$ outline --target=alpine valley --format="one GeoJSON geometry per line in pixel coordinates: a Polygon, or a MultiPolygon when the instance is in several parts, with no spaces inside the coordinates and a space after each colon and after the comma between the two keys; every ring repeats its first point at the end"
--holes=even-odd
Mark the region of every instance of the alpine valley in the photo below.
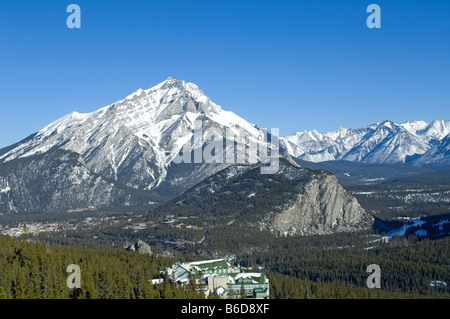
{"type": "MultiPolygon", "coordinates": [[[[450,120],[439,119],[430,123],[412,120],[399,125],[388,120],[356,129],[341,127],[335,132],[302,131],[291,136],[281,137],[246,120],[212,102],[197,85],[171,78],[149,89],[140,89],[119,101],[87,114],[72,112],[21,141],[0,150],[0,233],[38,243],[124,251],[132,247],[156,258],[171,258],[152,262],[159,266],[174,259],[236,258],[244,268],[264,268],[270,278],[272,298],[335,297],[384,297],[450,296],[446,283],[450,280],[449,258],[450,178],[450,120]],[[383,292],[367,292],[365,286],[366,273],[360,269],[375,262],[383,269],[383,292]],[[195,154],[209,155],[213,158],[239,158],[239,150],[244,151],[243,161],[195,161],[195,154]],[[260,172],[269,165],[268,159],[277,161],[277,170],[269,175],[260,172]],[[180,161],[187,153],[192,160],[180,161]],[[346,292],[343,286],[356,288],[346,292]],[[436,282],[445,283],[437,289],[436,282]]],[[[23,247],[10,252],[14,255],[27,250],[23,247]]]]}

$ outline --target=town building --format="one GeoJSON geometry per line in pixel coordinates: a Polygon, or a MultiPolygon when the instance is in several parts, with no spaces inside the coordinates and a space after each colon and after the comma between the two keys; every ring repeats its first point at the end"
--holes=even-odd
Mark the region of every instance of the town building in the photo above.
{"type": "Polygon", "coordinates": [[[269,280],[263,272],[243,272],[240,266],[226,259],[214,259],[216,260],[197,261],[193,262],[177,263],[166,269],[162,274],[175,283],[180,285],[189,283],[191,279],[195,279],[199,289],[203,290],[207,298],[212,292],[223,298],[228,298],[269,299],[269,280]]]}

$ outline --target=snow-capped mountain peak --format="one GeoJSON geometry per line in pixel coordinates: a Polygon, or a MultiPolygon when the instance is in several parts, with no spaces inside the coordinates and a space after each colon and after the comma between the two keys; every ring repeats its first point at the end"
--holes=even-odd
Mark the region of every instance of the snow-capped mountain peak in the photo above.
{"type": "Polygon", "coordinates": [[[413,134],[415,134],[418,132],[416,131],[421,131],[425,129],[429,124],[428,122],[422,121],[421,121],[410,120],[403,124],[400,124],[400,127],[404,128],[404,129],[413,134]]]}
{"type": "Polygon", "coordinates": [[[59,119],[42,129],[31,139],[18,145],[0,157],[0,162],[5,162],[46,152],[53,149],[60,149],[78,153],[83,163],[94,172],[136,188],[152,189],[165,180],[168,168],[181,149],[193,136],[195,122],[199,120],[204,128],[214,127],[222,131],[230,127],[237,136],[237,140],[243,140],[247,138],[255,142],[259,141],[264,133],[258,128],[231,112],[225,111],[209,99],[197,85],[170,77],[160,84],[145,90],[139,89],[121,100],[90,113],[82,114],[73,112],[59,119]]]}
{"type": "Polygon", "coordinates": [[[308,161],[318,162],[334,160],[344,160],[371,163],[389,163],[406,162],[425,154],[434,146],[442,143],[443,139],[450,134],[450,121],[442,120],[434,121],[430,124],[424,121],[411,120],[402,124],[397,124],[389,120],[385,120],[359,129],[351,129],[342,127],[333,132],[321,133],[315,130],[300,132],[282,139],[282,141],[290,155],[308,161]]]}
{"type": "Polygon", "coordinates": [[[444,138],[448,135],[450,134],[450,121],[446,120],[436,120],[426,127],[423,128],[419,133],[428,137],[432,139],[442,140],[444,138]]]}

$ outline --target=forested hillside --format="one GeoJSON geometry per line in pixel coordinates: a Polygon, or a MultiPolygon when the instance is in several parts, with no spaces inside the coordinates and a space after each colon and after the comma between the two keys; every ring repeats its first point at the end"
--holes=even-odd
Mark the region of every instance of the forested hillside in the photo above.
{"type": "Polygon", "coordinates": [[[198,298],[203,296],[189,286],[180,288],[169,285],[153,285],[149,280],[159,276],[160,267],[169,266],[173,260],[154,256],[146,256],[133,252],[118,249],[106,248],[93,249],[36,244],[0,236],[0,299],[10,298],[17,299],[64,299],[71,298],[94,299],[149,299],[198,298]],[[71,273],[66,273],[67,265],[76,264],[80,267],[81,277],[81,288],[68,289],[67,284],[67,279],[71,273]]]}
{"type": "MultiPolygon", "coordinates": [[[[383,247],[370,251],[350,248],[330,249],[307,247],[300,248],[295,242],[285,243],[283,247],[274,247],[269,251],[240,256],[237,261],[248,268],[264,268],[270,280],[270,299],[315,299],[432,298],[450,298],[448,286],[432,287],[434,282],[450,282],[449,252],[449,238],[435,241],[422,241],[410,246],[407,241],[395,240],[383,247]],[[365,272],[367,265],[373,263],[379,264],[381,268],[381,289],[367,289],[365,282],[369,274],[365,272]]],[[[0,299],[67,299],[71,298],[88,299],[184,299],[203,298],[202,294],[196,291],[194,286],[179,287],[169,284],[153,285],[149,280],[158,276],[160,269],[173,263],[175,259],[141,254],[116,248],[81,248],[32,243],[0,236],[0,299]],[[69,264],[77,264],[81,271],[81,289],[69,289],[66,284],[69,274],[66,270],[69,264]]]]}
{"type": "Polygon", "coordinates": [[[261,267],[272,273],[269,277],[272,282],[272,297],[277,298],[393,298],[450,298],[450,290],[447,284],[450,280],[450,252],[448,248],[450,244],[450,237],[438,240],[425,240],[418,242],[403,237],[395,237],[390,242],[373,249],[360,249],[348,246],[337,249],[325,249],[306,247],[301,247],[294,242],[281,246],[276,247],[264,252],[258,252],[240,257],[244,264],[251,268],[261,267]],[[380,266],[381,272],[381,289],[367,289],[366,282],[369,275],[366,271],[369,264],[376,264],[380,266]]]}

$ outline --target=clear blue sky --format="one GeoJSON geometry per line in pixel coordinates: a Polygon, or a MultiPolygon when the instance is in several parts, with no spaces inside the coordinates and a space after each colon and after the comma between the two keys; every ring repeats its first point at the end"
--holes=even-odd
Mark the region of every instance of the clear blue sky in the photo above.
{"type": "Polygon", "coordinates": [[[138,89],[152,87],[170,76],[197,84],[215,103],[264,128],[279,128],[282,136],[305,130],[316,129],[323,131],[335,130],[341,125],[356,128],[387,119],[400,123],[412,119],[429,121],[450,118],[450,0],[369,0],[303,0],[287,1],[245,0],[207,1],[139,0],[127,1],[69,0],[1,0],[0,5],[0,148],[16,142],[71,111],[90,112],[119,100],[138,89]],[[366,27],[366,8],[372,2],[381,6],[382,28],[375,30],[366,27]],[[66,27],[67,7],[71,2],[81,6],[81,29],[70,29],[66,27]]]}

